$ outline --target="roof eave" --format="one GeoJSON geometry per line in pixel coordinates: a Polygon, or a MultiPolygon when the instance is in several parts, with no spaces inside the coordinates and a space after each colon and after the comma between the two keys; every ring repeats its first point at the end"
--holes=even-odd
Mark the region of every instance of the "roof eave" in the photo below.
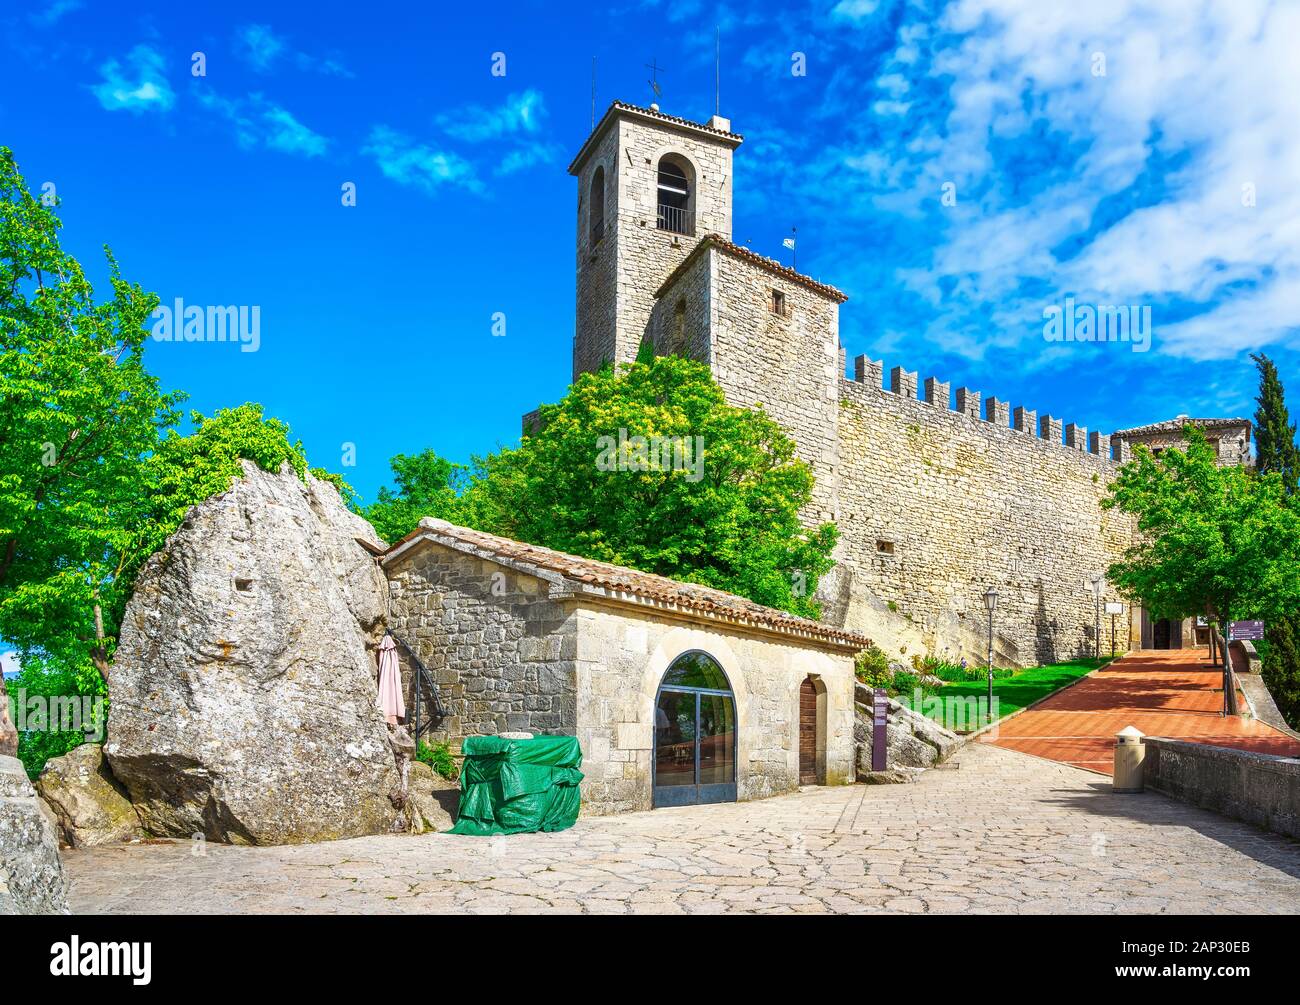
{"type": "Polygon", "coordinates": [[[615,100],[611,104],[582,145],[567,169],[568,173],[576,176],[609,125],[620,117],[634,118],[689,135],[694,135],[725,144],[734,149],[743,142],[743,135],[717,130],[673,116],[663,115],[615,100]]]}
{"type": "Polygon", "coordinates": [[[546,569],[427,528],[418,528],[388,550],[379,560],[382,567],[426,541],[509,568],[551,584],[550,599],[564,599],[571,596],[676,614],[680,617],[732,625],[773,637],[800,639],[847,653],[855,653],[872,644],[868,638],[846,630],[827,627],[819,631],[813,621],[769,622],[748,616],[742,611],[711,610],[597,584],[586,583],[551,569],[546,569]]]}
{"type": "Polygon", "coordinates": [[[801,286],[830,300],[838,305],[848,301],[848,295],[835,288],[741,247],[719,235],[710,233],[701,238],[697,245],[673,271],[655,292],[655,299],[661,298],[708,248],[714,248],[774,275],[801,286]]]}

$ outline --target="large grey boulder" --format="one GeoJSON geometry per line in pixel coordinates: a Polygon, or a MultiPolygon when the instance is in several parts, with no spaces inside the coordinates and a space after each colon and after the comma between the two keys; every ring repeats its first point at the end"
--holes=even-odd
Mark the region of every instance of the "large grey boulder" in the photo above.
{"type": "Polygon", "coordinates": [[[134,808],[109,771],[100,744],[85,742],[64,755],[49,761],[34,784],[37,792],[51,810],[57,822],[59,837],[64,844],[77,848],[127,841],[139,835],[140,823],[134,808]]]}
{"type": "Polygon", "coordinates": [[[387,582],[358,538],[383,547],[370,525],[345,509],[332,485],[309,477],[304,484],[287,466],[271,474],[246,461],[231,489],[191,509],[182,525],[142,570],[124,617],[117,656],[110,675],[109,739],[104,748],[113,774],[125,787],[144,827],[149,833],[253,844],[296,843],[388,832],[398,815],[390,796],[400,788],[384,720],[378,706],[373,649],[382,635],[387,613],[387,582]]]}
{"type": "MultiPolygon", "coordinates": [[[[930,768],[946,760],[962,745],[960,738],[931,719],[908,708],[892,698],[888,698],[886,720],[886,771],[891,772],[900,770],[930,768]]],[[[857,749],[857,777],[863,781],[906,780],[905,778],[881,777],[866,778],[872,773],[872,752],[874,743],[872,691],[860,684],[855,689],[855,711],[854,736],[857,749]]]]}
{"type": "Polygon", "coordinates": [[[41,805],[21,763],[15,757],[0,755],[0,915],[31,914],[67,914],[67,882],[59,855],[54,828],[42,812],[41,805]]]}

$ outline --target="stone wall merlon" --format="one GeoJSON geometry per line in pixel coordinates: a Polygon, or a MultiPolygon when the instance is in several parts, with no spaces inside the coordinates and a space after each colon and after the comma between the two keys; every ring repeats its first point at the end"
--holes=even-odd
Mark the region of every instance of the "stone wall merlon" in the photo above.
{"type": "Polygon", "coordinates": [[[985,421],[1001,428],[1008,428],[1010,423],[1010,408],[1008,403],[990,395],[984,399],[985,410],[984,415],[985,421]]]}
{"type": "Polygon", "coordinates": [[[924,383],[925,399],[926,403],[939,407],[946,410],[950,408],[951,402],[951,395],[950,384],[940,381],[934,377],[927,377],[924,383]]]}
{"type": "Polygon", "coordinates": [[[859,383],[867,383],[876,388],[882,388],[883,361],[874,361],[865,355],[859,355],[854,358],[854,380],[859,383]]]}
{"type": "Polygon", "coordinates": [[[900,366],[896,366],[890,370],[890,391],[894,394],[913,400],[917,399],[917,373],[906,371],[900,366]]]}
{"type": "Polygon", "coordinates": [[[981,394],[964,387],[959,387],[956,392],[956,411],[974,419],[981,419],[981,394]]]}

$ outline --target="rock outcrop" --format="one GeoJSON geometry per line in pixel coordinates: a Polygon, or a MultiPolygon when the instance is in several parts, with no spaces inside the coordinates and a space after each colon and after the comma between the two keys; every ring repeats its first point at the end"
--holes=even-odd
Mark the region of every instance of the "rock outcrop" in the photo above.
{"type": "Polygon", "coordinates": [[[35,784],[37,793],[51,809],[57,822],[59,838],[63,844],[76,848],[127,841],[140,834],[139,819],[132,805],[109,771],[100,745],[87,741],[61,757],[49,760],[35,784]]]}
{"type": "Polygon", "coordinates": [[[377,705],[373,649],[383,632],[387,609],[387,581],[358,539],[383,547],[370,525],[344,508],[333,486],[309,476],[304,484],[287,466],[273,474],[244,461],[244,475],[226,492],[191,509],[183,524],[142,570],[124,617],[117,656],[110,677],[109,739],[104,748],[114,777],[126,788],[145,831],[162,836],[204,835],[211,840],[256,844],[309,842],[388,832],[399,814],[390,797],[400,787],[383,715],[377,705]]]}
{"type": "Polygon", "coordinates": [[[59,855],[55,830],[42,811],[40,802],[21,763],[12,756],[0,755],[0,915],[67,914],[67,882],[59,855]]]}
{"type": "Polygon", "coordinates": [[[889,698],[886,722],[886,773],[872,772],[873,728],[872,690],[860,684],[855,689],[855,718],[854,731],[857,748],[857,776],[860,781],[906,781],[918,770],[932,767],[948,758],[960,747],[962,741],[958,736],[927,717],[889,698]]]}
{"type": "Polygon", "coordinates": [[[3,676],[0,674],[0,756],[16,757],[18,740],[18,735],[12,720],[6,686],[3,676]]]}
{"type": "Polygon", "coordinates": [[[408,813],[408,831],[417,834],[427,831],[445,832],[454,827],[459,799],[459,787],[457,783],[444,779],[423,762],[412,761],[410,768],[407,809],[408,813]]]}

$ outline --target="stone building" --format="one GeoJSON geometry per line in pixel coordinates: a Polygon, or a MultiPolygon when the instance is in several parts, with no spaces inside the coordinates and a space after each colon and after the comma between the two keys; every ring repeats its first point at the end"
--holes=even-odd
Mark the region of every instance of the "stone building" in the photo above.
{"type": "Polygon", "coordinates": [[[511,730],[577,735],[584,752],[583,812],[599,814],[669,805],[767,797],[807,784],[834,784],[854,781],[854,654],[869,643],[861,635],[764,607],[723,592],[536,547],[426,518],[415,532],[385,551],[379,559],[390,583],[390,626],[433,674],[444,711],[433,735],[452,739],[511,730]]]}
{"type": "MultiPolygon", "coordinates": [[[[792,437],[818,479],[807,521],[834,520],[842,534],[835,569],[819,586],[829,622],[870,636],[892,653],[984,657],[987,625],[981,596],[992,586],[999,594],[993,629],[998,662],[1020,665],[1049,662],[1094,651],[1098,605],[1118,599],[1103,583],[1099,601],[1091,583],[1131,545],[1135,529],[1128,517],[1099,507],[1116,469],[1138,444],[1159,449],[1181,429],[1183,419],[1106,435],[1030,407],[996,399],[948,382],[893,366],[886,380],[882,362],[858,356],[850,379],[837,323],[843,292],[733,243],[731,238],[732,156],[743,140],[720,115],[703,124],[615,101],[602,117],[568,169],[578,179],[577,304],[573,376],[610,362],[629,362],[646,339],[661,353],[682,353],[708,363],[730,402],[764,408],[792,437]]],[[[1197,419],[1219,446],[1224,464],[1246,461],[1251,424],[1241,419],[1197,419]]],[[[1116,646],[1177,644],[1193,627],[1154,631],[1143,611],[1127,609],[1116,646]]]]}

